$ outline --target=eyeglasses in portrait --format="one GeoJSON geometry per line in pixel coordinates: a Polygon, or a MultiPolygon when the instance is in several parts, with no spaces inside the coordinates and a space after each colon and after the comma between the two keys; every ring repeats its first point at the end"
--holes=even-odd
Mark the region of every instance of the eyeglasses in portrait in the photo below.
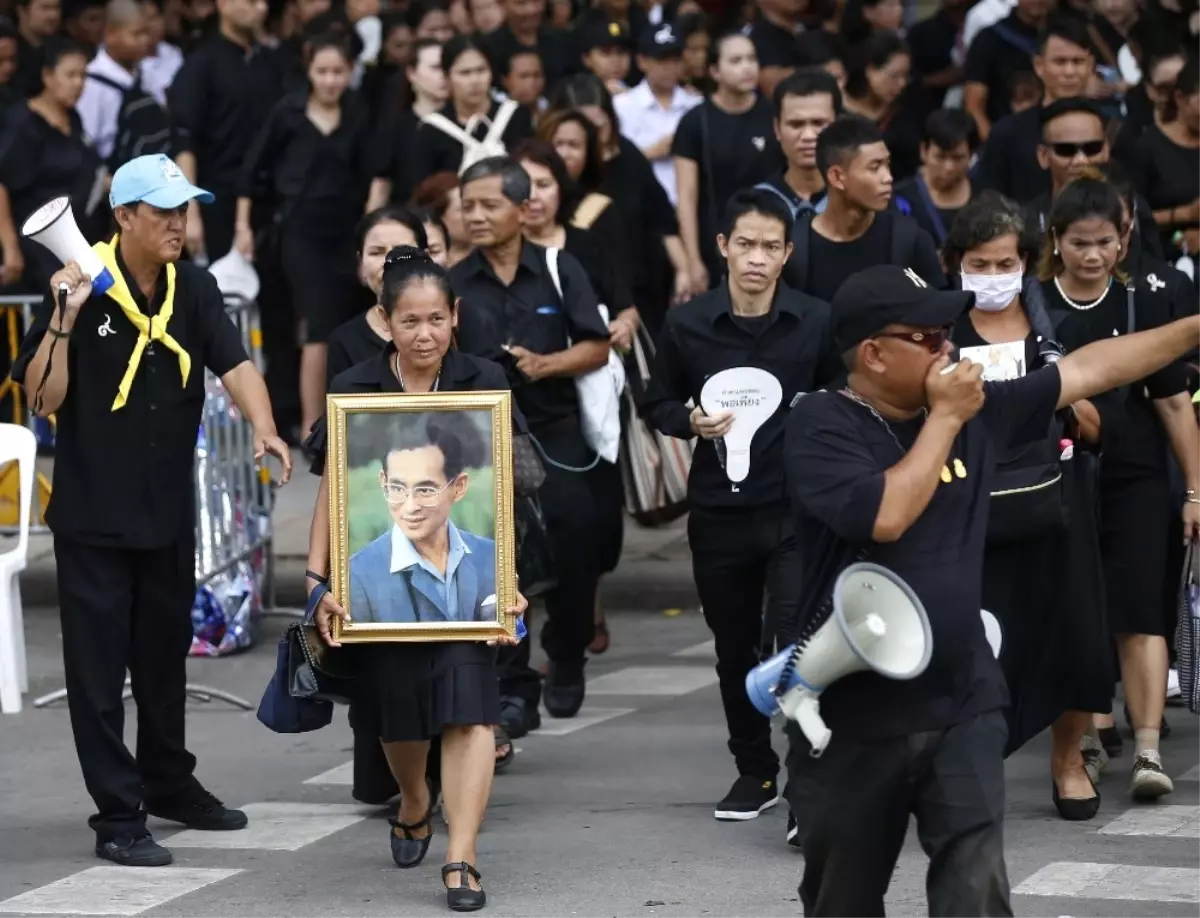
{"type": "Polygon", "coordinates": [[[502,611],[515,605],[511,394],[507,392],[333,395],[328,397],[332,592],[348,613],[347,623],[335,625],[335,638],[346,643],[373,641],[491,640],[515,632],[516,620],[502,611]]]}

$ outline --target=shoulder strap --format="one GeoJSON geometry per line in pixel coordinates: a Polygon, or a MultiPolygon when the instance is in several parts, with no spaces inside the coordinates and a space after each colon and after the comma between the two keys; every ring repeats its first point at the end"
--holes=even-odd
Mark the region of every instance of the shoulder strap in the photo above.
{"type": "Polygon", "coordinates": [[[992,26],[993,31],[1008,44],[1032,56],[1036,55],[1037,51],[1036,44],[1030,39],[1020,34],[1004,23],[1000,22],[992,26]]]}
{"type": "Polygon", "coordinates": [[[902,267],[911,267],[911,258],[917,237],[917,224],[911,219],[895,213],[891,215],[892,228],[891,233],[891,264],[902,267]]]}
{"type": "Polygon", "coordinates": [[[787,196],[771,183],[767,182],[762,182],[754,186],[754,190],[763,190],[771,192],[781,199],[786,205],[791,213],[794,221],[796,220],[801,209],[794,204],[787,196]]]}
{"type": "Polygon", "coordinates": [[[562,304],[563,294],[558,264],[559,249],[555,247],[550,247],[545,250],[546,265],[555,289],[558,294],[560,301],[560,305],[562,304]]]}
{"type": "Polygon", "coordinates": [[[940,249],[945,240],[948,233],[941,215],[933,200],[923,176],[917,175],[915,183],[935,232],[935,241],[940,249]]]}
{"type": "Polygon", "coordinates": [[[129,91],[137,88],[137,81],[127,87],[121,85],[111,78],[95,73],[88,72],[85,75],[87,79],[90,79],[116,90],[123,94],[129,91]]]}
{"type": "Polygon", "coordinates": [[[1038,350],[1044,362],[1053,362],[1063,355],[1064,350],[1058,341],[1055,326],[1048,311],[1040,283],[1033,277],[1026,279],[1021,292],[1021,301],[1032,329],[1038,339],[1038,350]]]}
{"type": "Polygon", "coordinates": [[[584,230],[590,229],[596,221],[612,202],[611,197],[594,192],[586,195],[577,207],[571,221],[573,227],[584,230]]]}
{"type": "Polygon", "coordinates": [[[458,125],[440,113],[432,113],[420,116],[423,122],[441,131],[462,144],[465,150],[478,146],[479,142],[458,125]]]}
{"type": "Polygon", "coordinates": [[[484,146],[494,146],[502,143],[502,137],[518,107],[518,103],[510,99],[502,103],[483,140],[484,146]]]}
{"type": "Polygon", "coordinates": [[[1132,276],[1126,283],[1127,326],[1127,334],[1133,335],[1136,331],[1135,296],[1135,283],[1132,276]]]}
{"type": "Polygon", "coordinates": [[[794,289],[805,290],[809,276],[809,263],[810,233],[813,216],[813,211],[807,211],[800,214],[795,222],[793,230],[793,250],[788,262],[790,269],[788,273],[792,280],[794,289]]]}

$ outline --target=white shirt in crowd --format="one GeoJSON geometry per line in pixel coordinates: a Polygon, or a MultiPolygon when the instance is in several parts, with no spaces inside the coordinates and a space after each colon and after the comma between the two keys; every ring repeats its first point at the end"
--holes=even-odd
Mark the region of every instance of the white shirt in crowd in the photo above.
{"type": "Polygon", "coordinates": [[[76,108],[81,120],[85,139],[104,160],[112,154],[116,140],[119,116],[124,96],[124,91],[133,85],[135,77],[108,55],[102,47],[86,68],[87,78],[76,108]],[[99,77],[117,85],[113,86],[91,76],[99,77]]]}
{"type": "MultiPolygon", "coordinates": [[[[688,92],[680,87],[676,87],[671,103],[666,107],[661,106],[645,80],[632,89],[614,97],[613,103],[623,135],[641,149],[645,149],[674,134],[683,115],[703,101],[703,97],[688,92]]],[[[673,158],[669,156],[652,162],[653,171],[674,206],[677,202],[677,187],[673,158]]]]}
{"type": "Polygon", "coordinates": [[[1008,16],[1016,6],[1016,0],[981,0],[970,9],[967,14],[962,31],[962,44],[964,49],[969,48],[975,37],[983,30],[995,24],[1008,16]]]}
{"type": "Polygon", "coordinates": [[[153,55],[146,58],[141,65],[142,89],[165,107],[167,103],[167,91],[182,65],[184,58],[179,48],[166,42],[159,42],[153,55]]]}

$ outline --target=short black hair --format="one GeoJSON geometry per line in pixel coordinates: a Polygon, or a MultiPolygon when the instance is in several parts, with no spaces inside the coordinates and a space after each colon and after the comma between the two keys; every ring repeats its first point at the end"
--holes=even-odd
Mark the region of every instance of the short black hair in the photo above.
{"type": "Polygon", "coordinates": [[[823,130],[818,136],[815,156],[821,176],[826,178],[830,168],[834,165],[843,165],[854,157],[862,147],[884,141],[883,134],[875,123],[861,116],[853,114],[844,114],[823,130]]]}
{"type": "Polygon", "coordinates": [[[74,55],[84,57],[85,65],[88,60],[88,55],[81,45],[66,37],[55,35],[45,39],[37,53],[40,64],[42,70],[54,70],[64,58],[74,55]]]}
{"type": "Polygon", "coordinates": [[[517,161],[508,156],[495,156],[482,159],[472,165],[460,175],[459,187],[463,189],[471,182],[495,176],[500,176],[502,193],[514,204],[522,205],[531,197],[532,187],[528,174],[517,161]]]}
{"type": "Polygon", "coordinates": [[[827,95],[831,98],[835,117],[841,114],[843,109],[841,92],[835,78],[820,67],[803,67],[793,72],[777,85],[772,98],[775,120],[780,119],[784,101],[788,96],[805,97],[819,95],[827,95]]]}
{"type": "MultiPolygon", "coordinates": [[[[986,190],[963,206],[955,215],[942,248],[942,255],[949,271],[957,271],[963,258],[968,252],[1004,235],[1016,235],[1018,242],[1018,249],[1022,255],[1029,255],[1022,247],[1026,229],[1023,209],[1013,201],[994,190],[986,190]]],[[[1035,249],[1031,262],[1037,258],[1035,249]]]]}
{"type": "Polygon", "coordinates": [[[1200,91],[1200,58],[1195,54],[1190,54],[1187,59],[1176,80],[1174,91],[1185,95],[1191,95],[1200,91]]]}
{"type": "Polygon", "coordinates": [[[1044,54],[1048,41],[1052,38],[1057,38],[1077,46],[1091,54],[1091,46],[1085,24],[1078,16],[1068,13],[1058,13],[1049,17],[1038,38],[1038,55],[1044,54]]]}
{"type": "MultiPolygon", "coordinates": [[[[424,249],[411,246],[397,246],[387,253],[383,274],[383,287],[380,299],[385,312],[390,315],[395,309],[404,291],[410,284],[422,280],[431,280],[439,287],[446,298],[448,310],[453,311],[455,300],[448,272],[432,260],[424,249]]],[[[422,227],[422,236],[426,235],[422,227]]]]}
{"type": "Polygon", "coordinates": [[[388,459],[393,452],[419,449],[429,446],[438,448],[443,454],[443,471],[447,481],[453,480],[467,468],[483,468],[488,464],[488,447],[470,412],[437,411],[417,416],[415,423],[403,423],[413,415],[399,414],[400,423],[393,424],[387,443],[382,450],[381,463],[386,476],[388,459]]]}
{"type": "Polygon", "coordinates": [[[1063,235],[1072,224],[1082,220],[1099,219],[1110,222],[1119,233],[1124,228],[1124,213],[1120,193],[1106,180],[1085,175],[1070,182],[1054,200],[1048,218],[1041,262],[1039,266],[1039,279],[1049,281],[1058,274],[1062,267],[1061,257],[1057,253],[1055,240],[1063,235]]]}
{"type": "Polygon", "coordinates": [[[744,215],[756,213],[779,221],[783,226],[785,244],[790,243],[793,220],[791,211],[776,193],[764,189],[751,188],[736,191],[726,204],[722,229],[722,235],[729,239],[738,220],[744,215]]]}
{"type": "Polygon", "coordinates": [[[978,148],[980,141],[978,130],[974,118],[961,109],[951,109],[941,108],[931,113],[926,120],[922,139],[924,144],[932,144],[944,151],[952,151],[965,141],[969,151],[973,152],[978,148]]]}
{"type": "Polygon", "coordinates": [[[355,229],[355,251],[361,255],[365,245],[365,240],[370,231],[380,224],[391,222],[406,226],[413,234],[419,247],[423,249],[427,248],[426,234],[420,218],[410,207],[386,205],[369,212],[359,219],[355,229]]]}
{"type": "Polygon", "coordinates": [[[733,39],[739,39],[751,40],[747,34],[740,29],[736,29],[723,32],[716,37],[710,42],[707,54],[707,62],[709,67],[714,67],[718,65],[723,48],[726,42],[733,39]]]}
{"type": "Polygon", "coordinates": [[[798,67],[815,66],[822,66],[832,61],[844,61],[845,53],[844,44],[838,36],[821,29],[814,29],[803,32],[796,38],[794,48],[795,59],[798,67]]]}
{"type": "MultiPolygon", "coordinates": [[[[482,44],[472,36],[462,35],[456,35],[443,45],[442,58],[442,67],[447,74],[460,56],[473,50],[480,54],[490,69],[495,70],[495,63],[482,44]]],[[[408,8],[412,9],[416,4],[414,3],[408,8]]]]}
{"type": "Polygon", "coordinates": [[[1057,100],[1042,108],[1039,115],[1043,137],[1048,124],[1054,120],[1069,114],[1082,113],[1093,115],[1099,120],[1103,129],[1107,127],[1107,119],[1103,111],[1090,99],[1083,97],[1076,96],[1057,100]]]}
{"type": "Polygon", "coordinates": [[[512,74],[513,63],[520,57],[532,56],[537,57],[540,65],[544,66],[541,53],[536,47],[529,47],[514,45],[504,55],[501,61],[502,69],[502,75],[506,77],[512,74]]]}

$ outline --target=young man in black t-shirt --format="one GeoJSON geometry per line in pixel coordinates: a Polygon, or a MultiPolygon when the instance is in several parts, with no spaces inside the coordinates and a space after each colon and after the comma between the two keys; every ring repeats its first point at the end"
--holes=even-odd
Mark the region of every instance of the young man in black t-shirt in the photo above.
{"type": "Polygon", "coordinates": [[[979,143],[974,120],[965,112],[955,109],[937,109],[926,120],[920,153],[922,166],[916,175],[895,185],[895,206],[901,213],[912,217],[923,230],[930,234],[940,250],[955,216],[973,197],[973,187],[968,173],[971,159],[979,143]]]}
{"type": "Polygon", "coordinates": [[[787,419],[784,459],[799,548],[804,562],[801,619],[809,636],[821,622],[819,611],[841,569],[862,556],[902,577],[924,606],[933,639],[928,669],[910,681],[893,681],[870,671],[835,681],[821,696],[820,707],[833,739],[819,759],[800,754],[789,759],[789,802],[798,818],[806,868],[800,890],[806,915],[883,915],[884,897],[912,815],[931,863],[926,886],[932,915],[1012,915],[1003,846],[1006,687],[979,609],[988,497],[994,485],[996,457],[1004,448],[1044,436],[1054,410],[1144,377],[1200,343],[1200,316],[1146,332],[1098,341],[1016,381],[984,384],[981,366],[965,360],[951,368],[949,327],[973,305],[973,293],[935,290],[913,270],[877,265],[850,278],[832,304],[832,338],[850,371],[845,388],[803,397],[787,419]]]}
{"type": "Polygon", "coordinates": [[[787,77],[777,86],[773,98],[775,135],[787,163],[782,172],[755,186],[775,193],[787,204],[794,218],[803,212],[824,210],[825,204],[825,183],[816,159],[817,137],[842,113],[842,96],[835,78],[821,68],[808,66],[787,77]]]}
{"type": "Polygon", "coordinates": [[[784,269],[783,280],[790,286],[830,303],[847,277],[873,265],[892,264],[913,268],[938,289],[946,284],[936,249],[930,236],[909,218],[889,209],[893,188],[889,151],[877,126],[858,115],[843,115],[818,135],[815,158],[826,183],[827,203],[821,214],[801,214],[795,228],[793,253],[784,269]]]}

